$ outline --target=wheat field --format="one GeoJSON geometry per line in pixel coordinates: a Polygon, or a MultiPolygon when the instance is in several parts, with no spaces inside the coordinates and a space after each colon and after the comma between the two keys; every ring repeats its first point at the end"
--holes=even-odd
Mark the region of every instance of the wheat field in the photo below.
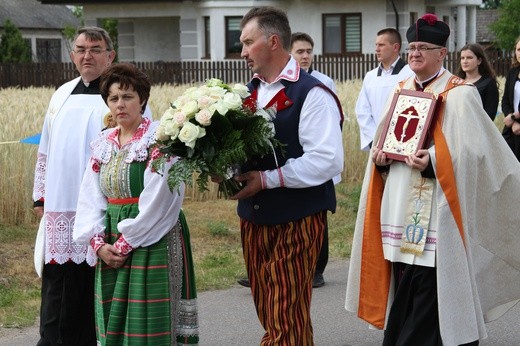
{"type": "MultiPolygon", "coordinates": [[[[40,132],[42,127],[45,112],[53,92],[54,88],[30,88],[12,88],[0,89],[0,119],[3,129],[0,133],[0,147],[0,211],[0,224],[34,224],[36,219],[32,211],[32,192],[35,162],[37,153],[37,145],[25,144],[16,141],[40,132]]],[[[345,158],[345,170],[343,174],[343,180],[354,181],[360,180],[367,154],[359,151],[359,139],[358,128],[354,113],[354,107],[362,82],[357,80],[337,84],[338,95],[345,113],[344,134],[345,158]]],[[[159,119],[171,102],[183,93],[190,85],[176,86],[165,84],[152,87],[149,103],[154,119],[159,119]]],[[[216,199],[216,184],[209,184],[210,191],[200,193],[195,189],[188,189],[186,197],[193,200],[216,199]]]]}
{"type": "MultiPolygon", "coordinates": [[[[36,219],[32,211],[32,191],[37,145],[17,143],[0,144],[0,212],[0,224],[34,224],[36,219]]],[[[19,140],[40,132],[48,103],[53,92],[53,88],[9,88],[0,90],[0,119],[4,130],[0,132],[0,143],[19,140]]],[[[353,80],[345,82],[337,83],[337,93],[345,114],[345,121],[343,127],[343,135],[345,155],[345,168],[342,174],[343,181],[354,182],[361,181],[368,153],[359,150],[359,130],[354,111],[356,101],[362,84],[362,80],[353,80]]],[[[183,93],[190,85],[175,86],[167,84],[152,86],[149,103],[154,119],[159,119],[171,102],[183,93]]],[[[210,191],[201,193],[194,189],[187,189],[186,198],[195,201],[217,199],[216,184],[209,184],[210,191]]],[[[495,122],[500,129],[502,122],[502,117],[498,116],[495,122]]],[[[504,78],[500,76],[499,81],[501,87],[504,82],[504,78]]]]}

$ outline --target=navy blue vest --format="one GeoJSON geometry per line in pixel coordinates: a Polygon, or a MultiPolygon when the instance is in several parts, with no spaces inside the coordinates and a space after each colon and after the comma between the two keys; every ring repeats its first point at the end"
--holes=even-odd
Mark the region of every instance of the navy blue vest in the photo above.
{"type": "MultiPolygon", "coordinates": [[[[239,216],[244,219],[256,224],[270,225],[281,224],[295,221],[322,211],[329,210],[335,213],[336,205],[336,199],[334,186],[331,179],[322,185],[305,188],[279,188],[262,190],[251,198],[239,200],[237,210],[239,216]]],[[[303,155],[303,149],[299,142],[298,129],[301,109],[309,91],[314,87],[322,83],[301,69],[298,82],[281,81],[284,86],[287,97],[294,102],[290,107],[278,112],[274,121],[277,139],[284,144],[283,153],[278,149],[276,153],[279,166],[283,166],[289,158],[296,158],[303,155]]],[[[273,155],[267,155],[262,158],[252,159],[242,166],[242,172],[257,170],[261,171],[266,170],[276,169],[276,163],[273,155]]],[[[259,80],[253,80],[248,86],[251,90],[258,87],[259,80]]]]}

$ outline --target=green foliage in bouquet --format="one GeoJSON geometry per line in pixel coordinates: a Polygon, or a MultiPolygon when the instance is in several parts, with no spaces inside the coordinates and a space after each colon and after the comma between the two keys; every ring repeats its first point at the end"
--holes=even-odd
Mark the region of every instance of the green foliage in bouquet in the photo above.
{"type": "Polygon", "coordinates": [[[173,103],[163,116],[157,131],[155,147],[160,154],[153,155],[152,167],[155,171],[164,172],[166,162],[176,155],[180,159],[168,169],[168,183],[171,190],[177,189],[183,182],[191,186],[193,173],[198,173],[197,184],[200,191],[206,190],[210,176],[222,177],[224,181],[219,186],[219,190],[226,198],[239,191],[240,185],[232,178],[238,167],[253,157],[273,154],[275,148],[281,145],[274,137],[274,126],[272,122],[275,116],[275,109],[260,110],[243,104],[250,96],[246,85],[236,84],[231,87],[216,79],[211,79],[204,86],[189,89],[173,103]]]}

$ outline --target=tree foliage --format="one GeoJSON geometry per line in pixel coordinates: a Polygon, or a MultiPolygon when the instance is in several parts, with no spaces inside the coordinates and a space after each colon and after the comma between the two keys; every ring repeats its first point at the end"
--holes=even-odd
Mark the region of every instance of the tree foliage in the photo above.
{"type": "Polygon", "coordinates": [[[1,37],[0,46],[0,62],[5,63],[31,62],[32,60],[31,49],[26,40],[22,37],[21,33],[14,23],[8,19],[4,22],[4,32],[1,37]]]}
{"type": "Polygon", "coordinates": [[[490,25],[490,29],[496,36],[496,42],[498,47],[509,50],[513,49],[513,47],[517,38],[520,33],[520,0],[503,0],[499,8],[499,16],[498,20],[490,25]]]}
{"type": "MultiPolygon", "coordinates": [[[[76,30],[78,29],[72,26],[66,26],[63,31],[63,35],[68,39],[71,41],[74,39],[75,34],[76,30]]],[[[75,6],[71,9],[75,17],[77,17],[80,21],[80,25],[82,26],[84,25],[83,12],[83,8],[80,6],[75,6]]]]}
{"type": "Polygon", "coordinates": [[[485,9],[495,9],[499,8],[502,1],[503,0],[483,0],[482,5],[481,7],[485,9]]]}
{"type": "MultiPolygon", "coordinates": [[[[99,26],[103,28],[107,31],[109,35],[112,40],[114,47],[114,49],[117,53],[118,45],[118,31],[117,27],[118,25],[118,21],[114,19],[102,19],[99,26]]],[[[74,15],[80,20],[81,26],[85,26],[84,21],[83,6],[74,6],[72,10],[74,15]]],[[[64,27],[63,33],[65,37],[72,41],[74,38],[77,28],[71,27],[64,27]]],[[[117,60],[117,54],[116,57],[117,60]]]]}
{"type": "MultiPolygon", "coordinates": [[[[117,53],[118,49],[118,21],[114,19],[102,19],[101,22],[101,27],[105,29],[108,33],[110,37],[112,40],[114,47],[114,49],[117,53]]],[[[117,60],[117,56],[116,54],[116,58],[117,60]]]]}

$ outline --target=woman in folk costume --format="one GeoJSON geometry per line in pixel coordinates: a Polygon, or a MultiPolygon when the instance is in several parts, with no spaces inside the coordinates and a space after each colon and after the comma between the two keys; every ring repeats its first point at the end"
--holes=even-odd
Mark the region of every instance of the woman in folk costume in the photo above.
{"type": "Polygon", "coordinates": [[[101,78],[101,96],[108,106],[117,126],[102,132],[100,137],[92,143],[92,157],[81,186],[73,239],[80,244],[90,244],[99,258],[97,262],[95,292],[96,325],[98,342],[102,345],[174,345],[194,344],[198,343],[197,309],[195,283],[188,228],[181,209],[184,193],[184,187],[172,192],[168,189],[167,176],[151,171],[150,163],[157,124],[141,116],[149,99],[150,83],[146,75],[131,64],[117,64],[108,68],[101,78]]]}
{"type": "MultiPolygon", "coordinates": [[[[432,141],[402,162],[388,159],[384,152],[375,147],[368,162],[362,189],[350,264],[345,307],[375,327],[385,329],[384,345],[475,345],[487,336],[485,322],[499,317],[520,299],[520,236],[517,231],[520,215],[515,207],[520,191],[520,167],[482,107],[477,89],[444,69],[442,65],[447,52],[445,47],[449,34],[449,27],[432,15],[425,15],[408,29],[408,61],[415,75],[399,85],[401,89],[417,90],[442,95],[439,111],[430,128],[432,141]],[[414,230],[424,230],[423,236],[407,236],[411,225],[414,230]],[[490,201],[501,204],[501,208],[489,208],[490,201]]],[[[374,144],[380,139],[380,127],[374,144]]]]}

